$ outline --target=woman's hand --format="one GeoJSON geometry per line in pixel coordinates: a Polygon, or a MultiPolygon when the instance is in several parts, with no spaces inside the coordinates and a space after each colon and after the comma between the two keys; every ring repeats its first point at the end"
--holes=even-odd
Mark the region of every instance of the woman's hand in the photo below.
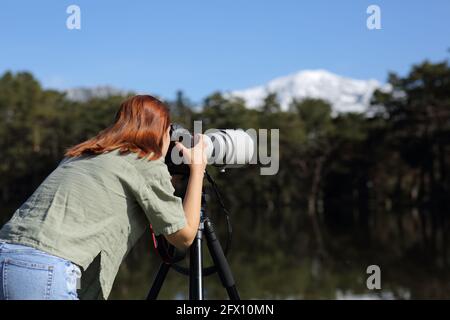
{"type": "Polygon", "coordinates": [[[165,236],[169,243],[181,249],[187,249],[192,243],[198,231],[200,221],[201,199],[203,181],[203,177],[207,163],[206,150],[207,145],[204,141],[204,135],[198,134],[194,139],[197,143],[191,148],[187,148],[179,142],[175,143],[178,150],[182,151],[185,162],[189,165],[190,169],[189,179],[183,203],[183,207],[186,218],[186,226],[174,233],[165,236]]]}
{"type": "Polygon", "coordinates": [[[207,160],[206,151],[207,145],[204,139],[204,134],[196,134],[194,138],[194,147],[190,148],[186,148],[181,142],[176,142],[175,145],[183,154],[184,159],[186,164],[190,167],[191,172],[200,172],[203,174],[207,164],[207,160]]]}

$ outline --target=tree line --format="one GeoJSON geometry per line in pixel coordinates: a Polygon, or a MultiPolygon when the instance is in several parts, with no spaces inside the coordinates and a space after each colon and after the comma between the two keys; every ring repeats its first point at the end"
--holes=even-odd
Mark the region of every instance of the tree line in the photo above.
{"type": "MultiPolygon", "coordinates": [[[[387,92],[375,91],[368,114],[348,113],[333,115],[330,103],[317,99],[293,100],[288,110],[282,110],[275,93],[269,93],[259,108],[249,110],[242,99],[227,97],[217,91],[204,99],[201,108],[195,108],[183,92],[178,92],[175,98],[168,102],[173,120],[191,128],[194,120],[203,120],[203,128],[280,128],[280,170],[275,176],[260,176],[258,166],[227,170],[224,174],[211,169],[231,212],[247,212],[237,217],[236,233],[249,229],[263,233],[268,229],[277,234],[278,240],[291,244],[300,226],[307,224],[311,233],[310,245],[323,255],[329,254],[335,235],[350,234],[353,240],[365,243],[392,243],[404,252],[417,249],[438,265],[448,266],[449,200],[450,177],[449,173],[450,141],[450,68],[447,61],[434,63],[425,61],[412,67],[407,75],[402,76],[392,73],[387,76],[393,90],[387,92]]],[[[66,148],[91,137],[111,123],[122,100],[127,97],[121,95],[78,101],[69,100],[64,92],[44,89],[32,74],[27,72],[5,72],[0,79],[0,203],[0,222],[4,223],[55,167],[61,159],[66,148]]],[[[212,209],[219,210],[213,202],[212,209]]],[[[241,236],[250,239],[251,234],[241,236]]]]}

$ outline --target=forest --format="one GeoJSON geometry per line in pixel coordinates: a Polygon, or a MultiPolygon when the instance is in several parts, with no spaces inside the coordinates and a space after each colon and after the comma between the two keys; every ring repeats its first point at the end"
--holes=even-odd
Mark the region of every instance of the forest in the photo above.
{"type": "MultiPolygon", "coordinates": [[[[232,220],[233,237],[229,260],[243,298],[337,298],[352,295],[366,295],[384,298],[442,298],[450,296],[450,258],[449,241],[450,199],[450,66],[447,60],[436,62],[424,61],[413,65],[406,75],[388,73],[387,81],[393,89],[388,92],[375,91],[367,114],[351,113],[334,114],[330,102],[316,99],[293,100],[288,110],[282,110],[275,93],[269,93],[259,108],[248,109],[243,100],[215,92],[206,97],[199,107],[190,101],[188,93],[179,91],[173,99],[166,101],[170,108],[172,120],[192,129],[193,120],[201,120],[204,128],[280,129],[280,164],[278,174],[271,176],[261,176],[258,164],[220,172],[216,167],[207,168],[215,179],[232,220]],[[373,264],[379,265],[382,271],[382,290],[370,291],[365,287],[366,267],[373,264]]],[[[117,109],[126,96],[121,95],[78,101],[69,100],[63,91],[45,89],[30,72],[5,72],[0,79],[0,225],[6,222],[16,210],[57,166],[67,148],[91,137],[112,123],[117,109]]],[[[151,247],[150,234],[146,234],[124,262],[115,283],[111,299],[144,299],[160,260],[151,247]]],[[[188,278],[171,272],[161,295],[167,298],[186,297],[188,278]]],[[[212,192],[208,202],[208,207],[224,241],[226,222],[212,192]]],[[[216,275],[206,282],[206,297],[217,298],[226,297],[216,275]]]]}

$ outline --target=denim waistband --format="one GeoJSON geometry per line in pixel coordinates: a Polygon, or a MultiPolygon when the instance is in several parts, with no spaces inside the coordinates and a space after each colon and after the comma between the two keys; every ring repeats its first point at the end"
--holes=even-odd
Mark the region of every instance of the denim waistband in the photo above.
{"type": "Polygon", "coordinates": [[[76,271],[81,272],[80,268],[75,264],[65,259],[48,253],[30,246],[17,243],[10,243],[0,239],[0,253],[7,253],[26,254],[46,256],[47,258],[66,263],[66,265],[73,265],[73,267],[76,271]]]}
{"type": "Polygon", "coordinates": [[[10,243],[0,239],[0,300],[5,299],[10,299],[19,300],[23,299],[32,300],[39,299],[78,299],[77,290],[81,284],[81,272],[79,267],[70,261],[53,255],[27,245],[16,243],[10,243]]]}

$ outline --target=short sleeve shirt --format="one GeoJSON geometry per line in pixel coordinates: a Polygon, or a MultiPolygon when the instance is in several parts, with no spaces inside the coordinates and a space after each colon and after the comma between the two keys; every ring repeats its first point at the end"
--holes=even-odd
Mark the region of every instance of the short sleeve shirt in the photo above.
{"type": "Polygon", "coordinates": [[[70,158],[64,158],[57,167],[42,183],[21,207],[17,209],[10,221],[5,224],[0,231],[0,239],[6,241],[30,246],[71,261],[86,270],[94,260],[98,260],[98,268],[83,289],[83,274],[81,291],[86,297],[107,299],[121,262],[151,223],[154,234],[171,234],[184,227],[186,222],[181,198],[174,195],[174,188],[171,183],[171,178],[163,157],[150,161],[144,158],[138,158],[136,153],[121,154],[117,150],[99,155],[70,158]]]}

